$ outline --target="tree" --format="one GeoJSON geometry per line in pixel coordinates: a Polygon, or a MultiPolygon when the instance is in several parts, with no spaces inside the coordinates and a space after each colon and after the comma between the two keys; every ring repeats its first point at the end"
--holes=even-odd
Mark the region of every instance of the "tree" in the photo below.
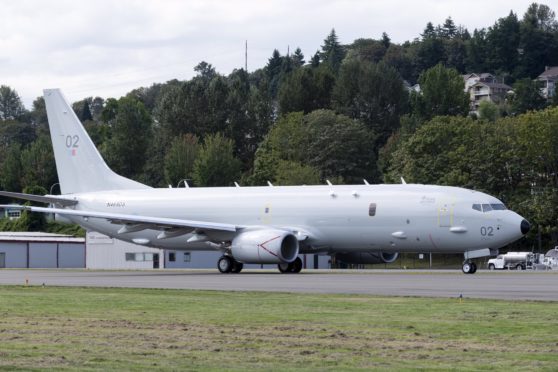
{"type": "Polygon", "coordinates": [[[488,49],[487,50],[486,30],[484,29],[479,30],[475,29],[471,38],[466,44],[466,59],[465,63],[467,71],[486,71],[487,69],[486,64],[488,49]]]}
{"type": "Polygon", "coordinates": [[[381,41],[370,39],[357,39],[349,46],[347,54],[346,59],[357,59],[374,63],[377,63],[381,61],[385,54],[387,49],[386,45],[390,46],[388,41],[381,41]]]}
{"type": "Polygon", "coordinates": [[[311,185],[320,183],[320,171],[317,169],[309,165],[305,165],[297,162],[283,160],[279,160],[275,172],[274,181],[276,185],[311,185]]]}
{"type": "Polygon", "coordinates": [[[89,121],[93,119],[89,106],[91,100],[93,99],[90,97],[74,103],[73,103],[72,107],[78,118],[82,123],[86,121],[89,121]]]}
{"type": "Polygon", "coordinates": [[[304,152],[306,163],[320,170],[321,174],[324,178],[340,178],[348,183],[360,183],[364,177],[372,182],[379,180],[376,165],[375,145],[376,140],[374,132],[369,130],[365,125],[344,115],[339,115],[329,110],[317,110],[305,116],[304,121],[306,126],[310,132],[308,136],[309,140],[305,149],[300,149],[304,152]]]}
{"type": "Polygon", "coordinates": [[[50,138],[45,135],[42,135],[28,147],[21,151],[22,177],[22,187],[28,187],[39,186],[49,190],[51,186],[58,182],[56,172],[54,155],[50,138]]]}
{"type": "Polygon", "coordinates": [[[319,172],[320,177],[342,179],[348,182],[361,182],[363,177],[373,182],[378,179],[374,149],[375,135],[358,121],[328,110],[317,110],[305,115],[300,112],[289,114],[283,117],[273,126],[256,153],[254,164],[254,172],[250,179],[250,184],[263,184],[267,181],[277,182],[279,180],[284,183],[286,179],[301,181],[299,177],[293,174],[305,174],[308,179],[313,179],[313,169],[319,172]],[[293,167],[292,172],[286,170],[289,164],[293,167]]]}
{"type": "Polygon", "coordinates": [[[497,119],[499,115],[499,111],[497,105],[492,102],[487,100],[483,100],[479,105],[479,116],[481,119],[493,122],[497,119]]]}
{"type": "Polygon", "coordinates": [[[464,90],[464,84],[462,76],[454,69],[445,68],[441,63],[420,74],[419,80],[421,91],[412,105],[414,114],[426,119],[439,115],[459,115],[466,116],[469,110],[469,95],[464,90]]]}
{"type": "Polygon", "coordinates": [[[547,5],[540,5],[534,2],[528,9],[521,22],[520,29],[521,35],[519,45],[520,56],[517,76],[534,78],[544,71],[544,67],[554,65],[558,57],[558,29],[556,20],[554,18],[554,12],[549,9],[547,5]]]}
{"type": "Polygon", "coordinates": [[[176,185],[184,179],[188,180],[192,180],[193,167],[198,151],[198,139],[195,135],[187,134],[175,138],[172,142],[170,148],[165,157],[164,169],[165,177],[165,182],[170,185],[176,185]]]}
{"type": "Polygon", "coordinates": [[[241,164],[239,160],[235,158],[233,152],[234,148],[234,144],[232,140],[225,138],[222,134],[219,133],[206,136],[194,163],[193,172],[193,178],[195,186],[227,186],[232,184],[240,175],[240,168],[241,164]]]}
{"type": "Polygon", "coordinates": [[[377,64],[356,60],[351,60],[344,63],[340,69],[339,76],[333,91],[333,102],[336,110],[353,119],[358,119],[377,134],[380,143],[384,142],[397,128],[399,124],[399,116],[404,113],[407,97],[401,78],[395,69],[382,63],[377,64]]]}
{"type": "Polygon", "coordinates": [[[329,66],[334,72],[338,71],[342,61],[345,57],[345,53],[344,49],[339,42],[334,28],[330,33],[324,41],[324,43],[321,47],[320,58],[321,62],[329,66]]]}
{"type": "Polygon", "coordinates": [[[454,23],[451,17],[448,17],[445,21],[441,28],[441,36],[445,38],[450,39],[456,36],[457,34],[457,28],[454,23]]]}
{"type": "Polygon", "coordinates": [[[486,54],[486,65],[489,70],[503,72],[514,73],[517,67],[519,54],[518,53],[520,38],[520,24],[515,14],[511,10],[508,16],[500,19],[491,27],[490,26],[486,34],[486,45],[484,46],[486,54]]]}
{"type": "Polygon", "coordinates": [[[513,86],[513,93],[510,99],[512,112],[515,114],[520,114],[532,110],[540,110],[546,106],[546,100],[541,94],[539,83],[538,81],[526,78],[517,81],[513,86]]]}
{"type": "Polygon", "coordinates": [[[123,97],[117,101],[117,110],[111,137],[105,148],[107,161],[116,172],[126,177],[133,178],[139,176],[147,159],[151,136],[152,136],[152,125],[151,118],[149,114],[142,103],[135,99],[130,97],[123,97]]]}
{"type": "Polygon", "coordinates": [[[17,92],[8,86],[2,85],[0,87],[0,120],[4,121],[11,120],[17,120],[25,113],[25,109],[17,92]]]}
{"type": "Polygon", "coordinates": [[[44,98],[41,96],[36,98],[33,102],[32,106],[33,106],[31,113],[32,123],[37,127],[48,128],[48,120],[44,98]]]}
{"type": "Polygon", "coordinates": [[[305,63],[304,56],[300,48],[298,47],[297,47],[292,57],[292,60],[295,67],[300,67],[304,65],[305,63]]]}
{"type": "Polygon", "coordinates": [[[0,189],[8,191],[19,192],[22,190],[21,183],[21,174],[22,170],[21,157],[21,149],[19,144],[16,143],[9,146],[1,163],[0,182],[0,189]]]}
{"type": "Polygon", "coordinates": [[[329,69],[324,67],[316,68],[310,68],[306,67],[295,70],[287,76],[279,91],[278,97],[279,107],[281,114],[285,114],[289,112],[300,111],[307,113],[320,108],[330,108],[331,92],[335,82],[335,78],[329,69]]]}

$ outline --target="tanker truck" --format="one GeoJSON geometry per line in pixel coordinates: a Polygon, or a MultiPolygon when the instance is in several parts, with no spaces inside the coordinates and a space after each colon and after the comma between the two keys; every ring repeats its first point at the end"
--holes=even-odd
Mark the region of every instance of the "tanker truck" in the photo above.
{"type": "Polygon", "coordinates": [[[509,269],[524,270],[528,268],[532,268],[535,259],[535,255],[531,252],[510,252],[498,255],[496,258],[489,259],[487,264],[489,270],[504,269],[509,269]]]}

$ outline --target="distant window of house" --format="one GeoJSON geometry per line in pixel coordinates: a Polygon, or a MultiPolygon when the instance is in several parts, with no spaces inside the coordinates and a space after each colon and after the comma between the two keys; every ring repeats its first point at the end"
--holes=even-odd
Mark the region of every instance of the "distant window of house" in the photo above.
{"type": "Polygon", "coordinates": [[[144,253],[144,261],[153,261],[153,253],[144,253]]]}
{"type": "Polygon", "coordinates": [[[176,253],[174,252],[169,252],[169,262],[175,262],[176,260],[176,253]]]}
{"type": "Polygon", "coordinates": [[[7,217],[11,220],[12,220],[20,218],[21,214],[21,211],[17,210],[8,210],[7,213],[7,217]]]}
{"type": "Polygon", "coordinates": [[[125,257],[126,261],[135,261],[135,255],[136,257],[135,253],[125,253],[125,257]]]}
{"type": "Polygon", "coordinates": [[[184,252],[184,262],[191,262],[191,253],[189,252],[184,252]]]}
{"type": "Polygon", "coordinates": [[[375,216],[376,212],[376,203],[371,203],[369,206],[369,216],[375,216]]]}

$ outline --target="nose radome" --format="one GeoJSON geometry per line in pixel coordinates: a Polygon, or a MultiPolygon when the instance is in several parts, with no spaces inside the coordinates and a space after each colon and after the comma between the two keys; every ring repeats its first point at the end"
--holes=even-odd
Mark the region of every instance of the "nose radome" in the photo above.
{"type": "Polygon", "coordinates": [[[527,220],[523,219],[520,225],[521,232],[524,236],[526,234],[530,231],[531,227],[530,224],[527,220]]]}

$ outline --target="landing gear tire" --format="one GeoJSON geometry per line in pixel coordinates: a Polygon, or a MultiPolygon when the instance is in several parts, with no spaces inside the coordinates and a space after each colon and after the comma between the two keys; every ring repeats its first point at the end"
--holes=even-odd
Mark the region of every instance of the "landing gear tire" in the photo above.
{"type": "Polygon", "coordinates": [[[278,268],[281,273],[299,273],[302,269],[302,261],[298,256],[293,262],[289,263],[284,263],[278,264],[278,268]]]}
{"type": "Polygon", "coordinates": [[[218,261],[217,266],[218,270],[222,273],[229,273],[232,271],[233,267],[233,261],[230,257],[226,256],[222,256],[218,261]]]}
{"type": "Polygon", "coordinates": [[[302,260],[298,257],[293,261],[292,266],[292,273],[300,273],[300,272],[302,269],[302,260]]]}
{"type": "Polygon", "coordinates": [[[288,273],[292,272],[292,263],[281,263],[279,264],[278,265],[278,270],[282,273],[288,273]]]}
{"type": "Polygon", "coordinates": [[[476,265],[474,265],[474,263],[469,262],[465,262],[462,267],[462,269],[463,273],[468,274],[473,274],[476,270],[476,265]]]}
{"type": "Polygon", "coordinates": [[[476,273],[477,269],[477,267],[476,263],[472,262],[471,265],[471,269],[470,274],[472,274],[476,273]]]}
{"type": "Polygon", "coordinates": [[[242,271],[243,267],[243,263],[237,262],[238,261],[233,261],[232,270],[231,268],[231,273],[240,273],[242,271]]]}
{"type": "Polygon", "coordinates": [[[488,266],[489,270],[493,271],[494,269],[495,271],[495,265],[493,264],[489,264],[489,268],[488,266]]]}

